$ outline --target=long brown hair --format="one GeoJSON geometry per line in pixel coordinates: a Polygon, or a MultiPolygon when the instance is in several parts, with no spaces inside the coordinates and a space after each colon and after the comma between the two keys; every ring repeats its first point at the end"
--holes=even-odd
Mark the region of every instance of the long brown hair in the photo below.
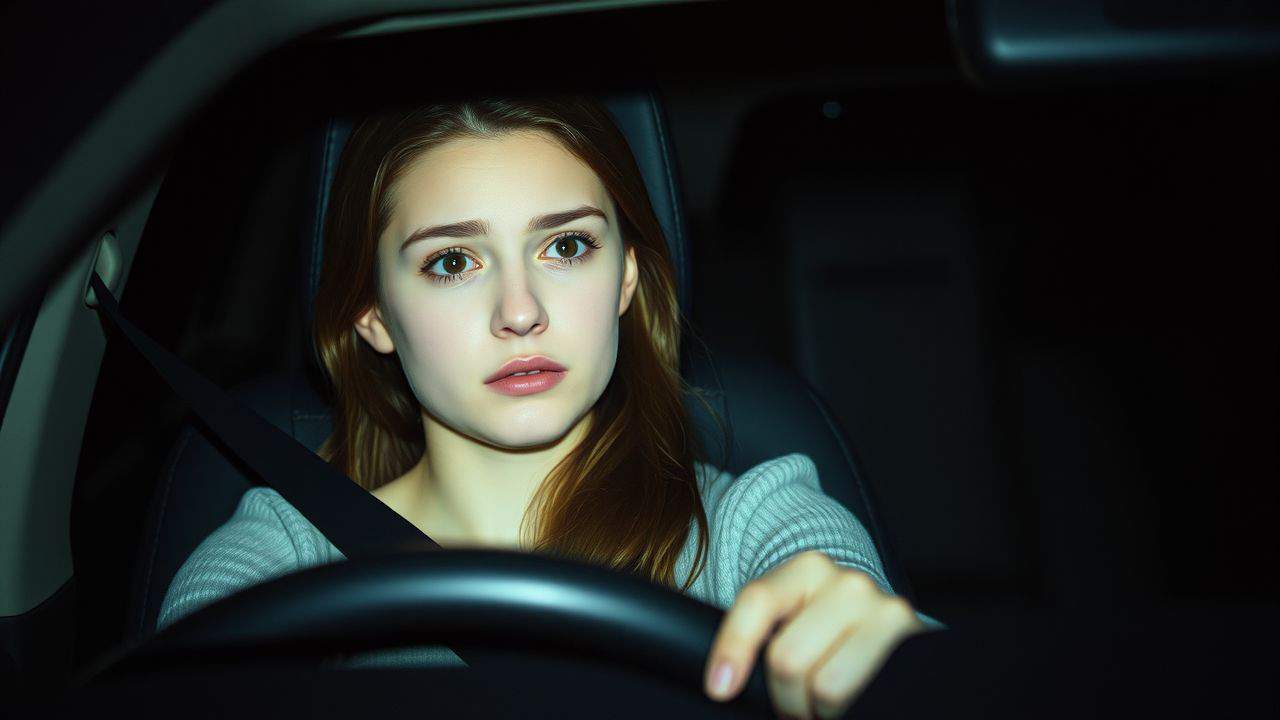
{"type": "Polygon", "coordinates": [[[629,310],[619,320],[619,347],[614,374],[591,412],[587,436],[544,478],[520,525],[534,517],[534,551],[571,557],[630,572],[674,588],[674,566],[695,518],[699,528],[698,549],[685,591],[705,566],[709,527],[693,464],[706,457],[682,400],[687,392],[706,404],[699,392],[681,378],[679,360],[682,323],[672,262],[640,172],[624,136],[599,101],[578,95],[531,98],[467,98],[374,114],[357,123],[341,155],[325,220],[323,261],[313,320],[314,348],[328,381],[335,428],[317,453],[367,490],[376,489],[412,469],[426,451],[420,405],[404,374],[398,355],[377,353],[357,336],[353,322],[379,300],[376,246],[393,213],[389,190],[419,155],[450,140],[532,130],[548,133],[595,171],[617,206],[624,249],[634,248],[640,277],[629,310]]]}

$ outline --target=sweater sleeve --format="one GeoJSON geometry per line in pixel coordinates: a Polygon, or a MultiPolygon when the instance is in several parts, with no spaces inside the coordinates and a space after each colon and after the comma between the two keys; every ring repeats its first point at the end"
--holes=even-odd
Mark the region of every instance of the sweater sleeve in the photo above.
{"type": "Polygon", "coordinates": [[[157,620],[157,630],[161,630],[181,618],[217,600],[249,587],[327,559],[324,546],[302,528],[283,503],[283,498],[269,488],[257,487],[246,491],[231,518],[201,542],[176,573],[166,593],[157,620]]]}
{"type": "MultiPolygon", "coordinates": [[[[249,587],[307,567],[346,559],[340,550],[273,488],[257,487],[246,492],[231,518],[201,542],[175,575],[163,601],[157,622],[157,631],[215,601],[249,587]]],[[[334,653],[322,659],[322,666],[350,668],[373,667],[396,667],[467,666],[447,645],[398,647],[357,653],[334,653]]]]}
{"type": "MultiPolygon", "coordinates": [[[[792,453],[757,465],[743,474],[729,491],[724,501],[730,505],[729,522],[741,536],[737,588],[768,573],[798,553],[810,550],[821,551],[842,567],[858,570],[869,576],[885,594],[896,594],[886,575],[875,545],[862,523],[844,506],[821,490],[816,466],[806,454],[792,453]]],[[[929,628],[946,627],[941,623],[917,610],[918,617],[929,628]]]]}

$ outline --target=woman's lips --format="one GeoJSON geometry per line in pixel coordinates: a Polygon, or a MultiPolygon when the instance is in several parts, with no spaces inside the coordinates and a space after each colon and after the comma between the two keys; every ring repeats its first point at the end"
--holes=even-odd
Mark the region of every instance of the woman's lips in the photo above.
{"type": "Polygon", "coordinates": [[[512,396],[520,396],[533,394],[545,391],[557,385],[563,378],[567,371],[552,371],[544,370],[532,374],[524,375],[512,375],[486,384],[486,386],[502,394],[512,396]]]}

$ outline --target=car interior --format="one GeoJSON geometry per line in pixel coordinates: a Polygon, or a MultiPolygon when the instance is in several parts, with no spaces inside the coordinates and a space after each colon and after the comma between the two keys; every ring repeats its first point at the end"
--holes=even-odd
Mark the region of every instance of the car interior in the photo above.
{"type": "MultiPolygon", "coordinates": [[[[853,714],[1095,715],[1257,710],[1277,701],[1265,652],[1280,636],[1275,432],[1280,158],[1280,15],[1263,2],[1226,3],[1218,10],[1099,0],[1034,12],[1009,2],[952,0],[838,13],[822,3],[400,3],[264,10],[233,2],[174,3],[136,20],[84,4],[77,26],[112,30],[57,35],[57,21],[33,3],[15,3],[0,26],[29,28],[12,55],[64,48],[111,58],[75,85],[84,64],[55,51],[41,74],[7,72],[0,87],[25,91],[34,110],[8,119],[14,159],[0,192],[0,267],[25,268],[4,285],[0,386],[0,682],[25,696],[29,713],[72,714],[109,706],[171,715],[161,704],[198,698],[211,715],[286,712],[305,697],[314,715],[406,707],[429,686],[435,713],[496,717],[683,714],[763,717],[758,672],[752,699],[720,707],[679,686],[696,669],[713,616],[589,574],[571,581],[608,592],[617,633],[578,639],[557,656],[538,653],[595,610],[588,604],[554,611],[444,598],[418,632],[467,632],[493,622],[530,631],[487,659],[512,687],[491,691],[494,675],[342,673],[340,679],[267,664],[266,646],[327,632],[290,617],[272,629],[271,606],[330,621],[341,611],[363,616],[333,636],[390,633],[393,593],[340,594],[374,578],[359,567],[277,581],[223,602],[166,639],[154,633],[161,601],[178,568],[263,477],[202,421],[97,306],[89,282],[96,271],[126,318],[171,355],[313,453],[333,424],[308,332],[321,258],[322,223],[338,158],[355,119],[379,108],[475,93],[579,92],[600,98],[629,142],[670,249],[685,317],[681,373],[725,425],[692,396],[687,404],[709,457],[732,474],[796,451],[814,460],[824,489],[867,527],[894,590],[949,629],[906,642],[856,705],[853,714]],[[90,687],[96,669],[149,651],[148,675],[90,687]],[[1201,623],[1192,640],[1169,629],[1201,623]],[[563,683],[583,691],[571,708],[563,683]]],[[[428,570],[480,581],[484,570],[444,559],[428,570]]]]}

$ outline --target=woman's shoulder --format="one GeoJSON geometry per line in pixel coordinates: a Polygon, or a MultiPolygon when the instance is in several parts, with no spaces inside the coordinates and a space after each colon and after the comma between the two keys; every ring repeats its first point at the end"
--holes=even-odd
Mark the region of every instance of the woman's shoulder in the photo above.
{"type": "Polygon", "coordinates": [[[302,566],[331,560],[335,549],[321,531],[275,489],[268,486],[256,486],[247,491],[242,497],[228,524],[239,523],[244,531],[287,537],[302,566]]]}
{"type": "Polygon", "coordinates": [[[811,458],[804,453],[793,452],[764,460],[736,474],[707,463],[696,462],[697,473],[705,507],[710,511],[721,506],[727,502],[735,504],[758,502],[780,488],[790,485],[800,485],[816,491],[821,491],[817,468],[811,458]]]}
{"type": "Polygon", "coordinates": [[[234,563],[249,564],[263,568],[265,574],[271,574],[288,569],[299,569],[333,560],[333,547],[316,527],[275,489],[268,486],[255,486],[243,494],[231,516],[200,543],[185,564],[205,563],[220,566],[234,563]]]}
{"type": "Polygon", "coordinates": [[[330,561],[331,553],[323,536],[273,488],[254,487],[244,493],[231,516],[201,541],[175,574],[162,602],[157,625],[161,628],[207,604],[244,588],[305,567],[330,561]]]}
{"type": "Polygon", "coordinates": [[[300,519],[305,520],[299,511],[276,490],[269,486],[255,486],[246,491],[242,496],[231,519],[244,518],[253,518],[271,520],[286,530],[298,525],[300,519]]]}

